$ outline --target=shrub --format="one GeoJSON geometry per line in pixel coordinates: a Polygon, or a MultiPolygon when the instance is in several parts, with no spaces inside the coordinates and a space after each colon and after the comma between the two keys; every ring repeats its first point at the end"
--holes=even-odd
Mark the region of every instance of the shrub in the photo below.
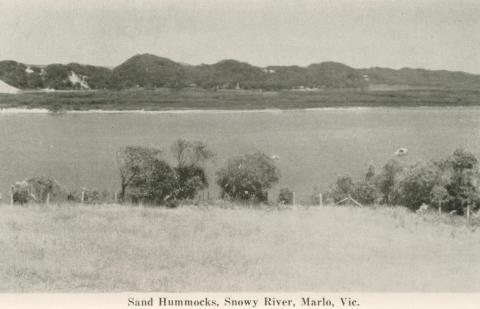
{"type": "Polygon", "coordinates": [[[149,147],[133,146],[129,146],[120,149],[116,154],[116,160],[118,168],[119,168],[121,184],[119,198],[122,202],[125,198],[127,188],[132,187],[133,191],[140,190],[139,186],[146,186],[154,164],[159,158],[161,151],[157,149],[149,147]]]}
{"type": "Polygon", "coordinates": [[[64,200],[66,196],[65,190],[61,186],[55,179],[45,176],[36,176],[23,181],[16,182],[12,187],[13,199],[14,203],[18,203],[23,204],[28,202],[43,203],[47,202],[48,197],[52,201],[64,200]]]}
{"type": "Polygon", "coordinates": [[[430,194],[432,190],[437,184],[440,178],[440,174],[438,169],[435,165],[429,164],[416,164],[404,169],[399,177],[398,182],[394,188],[397,197],[397,201],[401,204],[412,210],[416,210],[423,204],[430,204],[430,194]]]}
{"type": "Polygon", "coordinates": [[[194,165],[188,166],[179,166],[174,169],[177,179],[177,189],[175,192],[175,199],[193,199],[196,195],[199,190],[202,190],[208,187],[208,181],[204,169],[198,166],[194,165]]]}
{"type": "Polygon", "coordinates": [[[355,183],[352,189],[352,191],[351,196],[356,200],[362,204],[372,205],[373,204],[377,201],[377,192],[376,188],[373,183],[372,183],[365,181],[363,182],[355,183]]]}
{"type": "Polygon", "coordinates": [[[193,199],[199,191],[208,187],[208,182],[204,168],[200,164],[212,158],[214,154],[205,144],[199,141],[189,141],[180,139],[174,142],[171,147],[171,151],[177,162],[175,169],[177,180],[177,188],[175,192],[175,199],[193,199]]]}
{"type": "Polygon", "coordinates": [[[249,154],[231,159],[228,161],[226,166],[217,171],[217,183],[221,189],[221,196],[224,198],[241,201],[250,201],[256,203],[261,202],[265,202],[269,199],[267,192],[273,185],[279,181],[280,173],[273,160],[263,153],[257,152],[258,153],[249,154]]]}
{"type": "Polygon", "coordinates": [[[278,203],[281,204],[288,205],[292,205],[293,203],[293,193],[290,189],[286,188],[282,188],[279,193],[278,199],[278,203]]]}
{"type": "Polygon", "coordinates": [[[474,210],[478,209],[480,205],[480,198],[478,188],[476,184],[479,178],[478,161],[474,154],[458,148],[454,153],[445,160],[442,165],[444,169],[443,173],[447,175],[446,185],[445,186],[450,196],[446,211],[456,210],[458,214],[463,214],[466,207],[469,206],[474,210]]]}
{"type": "Polygon", "coordinates": [[[168,163],[159,158],[160,150],[151,147],[129,146],[117,151],[117,161],[120,173],[121,183],[121,189],[119,198],[123,201],[127,199],[134,203],[164,204],[169,199],[174,198],[174,193],[176,186],[176,176],[174,171],[168,163]]]}
{"type": "Polygon", "coordinates": [[[393,160],[388,161],[378,175],[374,177],[373,181],[374,181],[376,187],[381,195],[381,203],[388,204],[395,204],[397,196],[395,194],[394,187],[399,174],[403,170],[404,166],[401,162],[395,159],[391,159],[393,160]]]}
{"type": "Polygon", "coordinates": [[[169,164],[161,160],[157,159],[152,162],[151,163],[149,171],[141,174],[133,178],[126,191],[126,195],[129,200],[135,203],[144,203],[158,205],[165,204],[170,199],[174,199],[174,191],[176,187],[176,178],[174,170],[170,166],[169,164]]]}
{"type": "Polygon", "coordinates": [[[439,210],[441,212],[443,208],[448,202],[450,198],[450,196],[446,188],[442,186],[437,184],[432,189],[430,193],[430,200],[432,204],[436,206],[439,210]]]}
{"type": "Polygon", "coordinates": [[[354,183],[351,177],[347,175],[343,175],[345,176],[339,176],[336,181],[335,185],[330,190],[328,194],[331,199],[333,199],[334,202],[338,202],[347,197],[351,196],[354,187],[354,183]]]}

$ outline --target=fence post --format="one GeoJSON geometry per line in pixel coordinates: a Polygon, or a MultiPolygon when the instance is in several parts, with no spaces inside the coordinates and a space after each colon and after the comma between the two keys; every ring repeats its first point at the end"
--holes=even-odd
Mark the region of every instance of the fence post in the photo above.
{"type": "Polygon", "coordinates": [[[292,193],[292,205],[295,205],[296,203],[296,198],[294,190],[292,193]]]}
{"type": "Polygon", "coordinates": [[[81,197],[81,203],[83,204],[84,203],[85,191],[82,190],[81,197]]]}
{"type": "Polygon", "coordinates": [[[10,205],[13,205],[14,203],[14,191],[13,187],[11,187],[10,194],[10,205]]]}
{"type": "Polygon", "coordinates": [[[469,225],[470,225],[470,204],[467,204],[467,208],[466,219],[466,224],[469,225]]]}
{"type": "Polygon", "coordinates": [[[210,193],[211,192],[207,191],[207,201],[211,200],[210,199],[210,193]]]}
{"type": "Polygon", "coordinates": [[[439,215],[443,214],[442,213],[442,204],[443,203],[439,202],[439,215]]]}
{"type": "Polygon", "coordinates": [[[51,204],[50,203],[50,193],[47,193],[46,202],[47,205],[51,204]]]}
{"type": "Polygon", "coordinates": [[[117,203],[118,203],[118,198],[116,190],[114,193],[114,202],[117,203]]]}
{"type": "Polygon", "coordinates": [[[319,205],[322,206],[323,206],[323,198],[322,193],[319,193],[319,205]]]}

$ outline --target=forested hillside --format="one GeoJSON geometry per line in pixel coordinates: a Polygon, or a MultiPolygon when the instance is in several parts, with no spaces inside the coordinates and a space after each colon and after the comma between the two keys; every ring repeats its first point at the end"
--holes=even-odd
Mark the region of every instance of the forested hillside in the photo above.
{"type": "Polygon", "coordinates": [[[179,63],[169,59],[149,54],[140,54],[132,57],[113,69],[102,67],[75,63],[65,64],[52,64],[44,66],[25,64],[10,60],[0,61],[0,79],[12,86],[21,89],[40,89],[73,90],[103,89],[158,88],[163,87],[172,88],[199,87],[205,89],[254,89],[273,90],[296,89],[302,90],[335,89],[366,89],[373,84],[400,85],[445,88],[477,89],[480,85],[480,76],[461,72],[437,71],[405,68],[398,70],[383,68],[356,69],[341,63],[333,62],[314,63],[306,67],[294,66],[270,66],[263,68],[230,59],[211,64],[191,65],[179,63]]]}

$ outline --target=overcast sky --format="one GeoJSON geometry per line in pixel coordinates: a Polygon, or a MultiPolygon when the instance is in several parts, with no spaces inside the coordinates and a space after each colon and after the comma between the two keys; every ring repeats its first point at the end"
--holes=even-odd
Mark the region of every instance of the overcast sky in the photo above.
{"type": "Polygon", "coordinates": [[[231,58],[262,66],[295,64],[304,66],[314,62],[337,61],[356,67],[382,66],[395,68],[408,67],[455,70],[480,73],[480,1],[444,0],[361,1],[243,0],[178,0],[174,1],[164,0],[63,0],[0,0],[0,59],[11,59],[31,64],[40,64],[77,62],[114,67],[135,54],[150,53],[191,64],[210,63],[231,58]]]}

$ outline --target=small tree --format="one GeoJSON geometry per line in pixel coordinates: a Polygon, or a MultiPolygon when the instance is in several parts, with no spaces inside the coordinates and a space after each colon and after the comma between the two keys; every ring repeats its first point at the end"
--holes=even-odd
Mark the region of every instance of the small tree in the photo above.
{"type": "Polygon", "coordinates": [[[448,192],[445,187],[439,185],[435,185],[432,189],[430,193],[430,199],[432,204],[436,205],[440,214],[442,213],[442,205],[445,205],[448,201],[449,197],[450,197],[448,192]]]}
{"type": "Polygon", "coordinates": [[[386,163],[380,173],[374,179],[375,184],[378,190],[382,196],[380,197],[382,198],[381,202],[385,204],[393,204],[397,202],[396,199],[394,188],[397,179],[404,166],[401,162],[395,159],[392,159],[386,163]]]}
{"type": "Polygon", "coordinates": [[[199,190],[202,190],[208,187],[208,182],[207,177],[203,168],[195,165],[189,166],[178,166],[174,169],[177,179],[177,188],[175,192],[175,197],[178,199],[193,199],[196,195],[199,190]]]}
{"type": "Polygon", "coordinates": [[[279,193],[278,199],[278,203],[280,204],[289,205],[293,204],[293,193],[290,189],[286,188],[282,188],[279,193]]]}
{"type": "Polygon", "coordinates": [[[116,154],[116,160],[120,175],[120,180],[121,184],[119,198],[122,202],[125,198],[127,188],[133,183],[138,187],[142,182],[146,183],[150,173],[152,172],[152,167],[155,161],[158,160],[161,151],[155,148],[138,146],[128,146],[120,149],[116,154]]]}
{"type": "Polygon", "coordinates": [[[440,172],[436,166],[431,164],[416,164],[404,169],[399,176],[398,181],[395,185],[394,190],[398,202],[412,210],[416,210],[423,204],[430,204],[430,194],[433,188],[438,184],[440,177],[440,172]]]}
{"type": "Polygon", "coordinates": [[[177,162],[177,166],[175,167],[175,171],[177,178],[177,188],[175,192],[175,198],[180,199],[190,199],[194,198],[198,191],[208,187],[208,180],[204,169],[201,164],[214,157],[214,153],[203,142],[197,141],[189,141],[181,139],[174,142],[171,147],[171,151],[177,162]]]}
{"type": "Polygon", "coordinates": [[[375,203],[377,199],[377,191],[375,187],[372,183],[366,181],[362,181],[364,182],[355,183],[352,189],[352,191],[351,196],[356,200],[362,204],[369,205],[371,205],[375,203]]]}
{"type": "Polygon", "coordinates": [[[181,167],[186,166],[195,166],[210,159],[214,157],[214,153],[203,142],[197,141],[190,141],[179,139],[173,143],[171,147],[171,151],[177,162],[177,166],[181,167]]]}
{"type": "Polygon", "coordinates": [[[472,206],[476,209],[480,203],[478,188],[476,184],[478,180],[478,160],[475,155],[462,149],[458,149],[449,157],[448,157],[444,163],[445,171],[449,176],[448,182],[445,187],[450,194],[449,210],[455,210],[462,215],[465,211],[465,210],[470,211],[472,206]]]}
{"type": "Polygon", "coordinates": [[[273,185],[279,181],[280,173],[273,159],[263,153],[257,152],[252,154],[248,154],[241,157],[237,157],[229,160],[226,166],[217,171],[217,184],[221,187],[221,197],[240,201],[265,202],[269,199],[267,192],[273,185]]]}
{"type": "Polygon", "coordinates": [[[354,183],[351,177],[347,175],[343,175],[345,176],[339,176],[336,181],[334,186],[330,190],[329,195],[333,200],[334,202],[338,202],[348,197],[352,194],[354,186],[354,183]]]}

